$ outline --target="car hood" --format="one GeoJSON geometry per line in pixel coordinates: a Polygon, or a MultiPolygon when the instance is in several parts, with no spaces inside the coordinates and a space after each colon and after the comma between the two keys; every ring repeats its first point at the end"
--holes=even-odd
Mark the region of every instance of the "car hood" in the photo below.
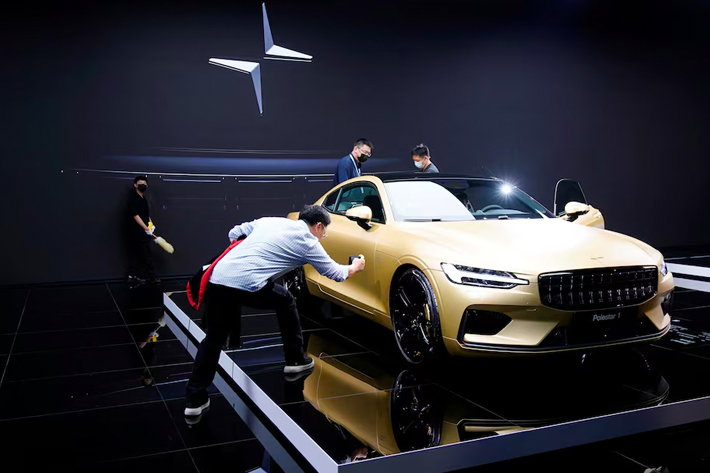
{"type": "MultiPolygon", "coordinates": [[[[394,244],[400,256],[410,256],[423,261],[432,269],[440,269],[441,261],[487,269],[508,271],[531,275],[552,271],[621,266],[657,265],[662,255],[649,246],[633,238],[609,231],[579,225],[557,219],[521,219],[517,220],[494,220],[459,222],[420,222],[396,223],[398,229],[405,233],[399,245],[394,244]]],[[[390,252],[381,247],[381,251],[390,252]]]]}

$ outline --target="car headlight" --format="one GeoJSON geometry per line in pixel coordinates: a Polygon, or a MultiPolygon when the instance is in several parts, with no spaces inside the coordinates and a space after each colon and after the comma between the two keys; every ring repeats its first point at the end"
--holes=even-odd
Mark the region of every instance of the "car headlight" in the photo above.
{"type": "Polygon", "coordinates": [[[666,264],[664,260],[662,260],[659,269],[660,273],[662,277],[665,277],[668,273],[668,269],[666,264]]]}
{"type": "Polygon", "coordinates": [[[458,284],[486,287],[508,289],[520,285],[528,285],[530,281],[523,279],[517,278],[514,274],[503,271],[490,270],[446,263],[442,263],[441,266],[443,271],[451,282],[458,284]]]}

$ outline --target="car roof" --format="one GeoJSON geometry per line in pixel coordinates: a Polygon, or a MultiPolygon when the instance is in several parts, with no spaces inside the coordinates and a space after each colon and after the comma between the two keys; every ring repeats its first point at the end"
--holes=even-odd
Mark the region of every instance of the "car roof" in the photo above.
{"type": "Polygon", "coordinates": [[[428,180],[451,179],[473,179],[496,180],[500,179],[491,176],[485,177],[462,174],[444,173],[428,173],[412,171],[403,172],[399,171],[393,172],[380,172],[363,174],[363,177],[367,175],[379,178],[383,182],[415,180],[428,180]]]}

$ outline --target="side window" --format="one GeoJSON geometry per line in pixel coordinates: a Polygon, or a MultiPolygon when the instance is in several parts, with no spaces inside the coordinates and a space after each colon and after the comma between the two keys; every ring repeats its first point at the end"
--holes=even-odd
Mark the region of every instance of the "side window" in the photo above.
{"type": "Polygon", "coordinates": [[[343,214],[349,209],[355,207],[365,205],[369,207],[372,211],[372,222],[385,223],[385,218],[381,200],[376,188],[369,185],[363,185],[348,188],[342,192],[337,204],[336,213],[343,214]]]}
{"type": "Polygon", "coordinates": [[[337,199],[340,189],[336,190],[338,191],[333,192],[329,195],[327,197],[324,201],[322,205],[326,209],[331,212],[334,212],[337,199]]]}
{"type": "Polygon", "coordinates": [[[361,205],[363,205],[363,196],[364,186],[357,186],[355,187],[351,187],[343,191],[340,198],[338,202],[336,213],[344,214],[348,209],[361,205]]]}

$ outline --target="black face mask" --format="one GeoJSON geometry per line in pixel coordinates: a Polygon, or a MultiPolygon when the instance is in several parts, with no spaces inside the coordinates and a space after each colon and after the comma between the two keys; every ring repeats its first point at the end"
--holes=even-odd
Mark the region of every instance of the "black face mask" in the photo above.
{"type": "Polygon", "coordinates": [[[137,186],[137,188],[138,190],[143,193],[147,191],[148,186],[145,184],[141,184],[137,186]]]}
{"type": "Polygon", "coordinates": [[[358,159],[360,163],[364,163],[369,157],[369,156],[365,154],[361,154],[359,158],[358,159]]]}

